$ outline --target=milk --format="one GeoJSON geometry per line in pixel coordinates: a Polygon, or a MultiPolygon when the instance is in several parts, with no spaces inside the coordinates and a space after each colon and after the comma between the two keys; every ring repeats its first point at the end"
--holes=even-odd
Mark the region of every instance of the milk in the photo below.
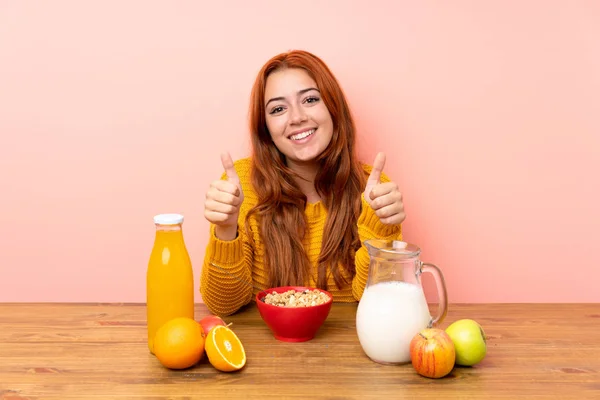
{"type": "Polygon", "coordinates": [[[417,333],[429,325],[431,318],[421,285],[395,281],[389,281],[375,284],[366,288],[358,306],[356,318],[357,333],[361,346],[368,357],[377,362],[384,363],[403,363],[410,362],[409,343],[417,333]]]}

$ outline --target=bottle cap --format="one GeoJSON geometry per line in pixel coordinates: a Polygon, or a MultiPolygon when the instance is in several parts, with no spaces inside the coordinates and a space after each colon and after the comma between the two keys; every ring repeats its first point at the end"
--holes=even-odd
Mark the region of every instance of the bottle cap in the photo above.
{"type": "Polygon", "coordinates": [[[169,213],[171,214],[159,214],[155,216],[154,217],[154,222],[155,224],[164,225],[175,225],[180,224],[182,223],[184,219],[183,215],[179,214],[169,213]]]}

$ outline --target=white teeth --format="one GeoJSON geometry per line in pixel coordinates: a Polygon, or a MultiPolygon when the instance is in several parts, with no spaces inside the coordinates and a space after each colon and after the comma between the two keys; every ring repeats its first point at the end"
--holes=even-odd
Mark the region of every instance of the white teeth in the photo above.
{"type": "Polygon", "coordinates": [[[290,138],[293,140],[300,140],[305,138],[309,136],[314,133],[314,131],[316,130],[312,129],[292,136],[290,138]]]}

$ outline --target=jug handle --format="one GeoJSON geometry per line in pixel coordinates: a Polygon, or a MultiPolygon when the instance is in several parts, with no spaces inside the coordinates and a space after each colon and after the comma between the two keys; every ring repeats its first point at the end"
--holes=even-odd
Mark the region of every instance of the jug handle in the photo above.
{"type": "Polygon", "coordinates": [[[421,263],[420,273],[427,272],[432,274],[435,280],[437,288],[438,294],[438,300],[439,302],[437,315],[430,323],[430,327],[435,326],[443,321],[446,316],[447,312],[447,294],[444,276],[441,271],[436,265],[428,263],[421,263]]]}

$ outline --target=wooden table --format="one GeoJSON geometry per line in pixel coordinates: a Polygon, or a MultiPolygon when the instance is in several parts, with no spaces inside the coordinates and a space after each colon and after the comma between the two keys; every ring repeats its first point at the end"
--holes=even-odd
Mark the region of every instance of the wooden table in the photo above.
{"type": "MultiPolygon", "coordinates": [[[[434,380],[417,375],[410,364],[399,366],[380,365],[369,360],[362,351],[355,330],[356,304],[335,304],[327,320],[313,341],[301,343],[283,343],[274,339],[253,305],[233,316],[226,318],[245,345],[248,361],[245,369],[234,373],[219,372],[205,361],[183,372],[165,369],[147,350],[144,304],[0,304],[0,395],[5,399],[125,399],[258,398],[262,399],[317,398],[335,399],[368,398],[492,399],[507,398],[600,399],[600,304],[511,304],[451,305],[443,327],[460,318],[473,318],[481,323],[488,335],[488,356],[478,365],[471,368],[458,367],[446,378],[434,380]]],[[[195,310],[197,319],[209,313],[200,303],[195,310]]]]}

